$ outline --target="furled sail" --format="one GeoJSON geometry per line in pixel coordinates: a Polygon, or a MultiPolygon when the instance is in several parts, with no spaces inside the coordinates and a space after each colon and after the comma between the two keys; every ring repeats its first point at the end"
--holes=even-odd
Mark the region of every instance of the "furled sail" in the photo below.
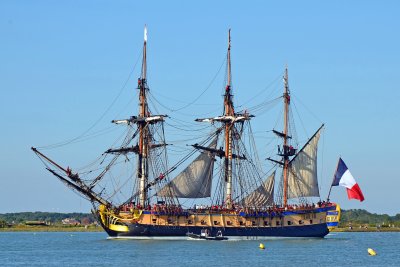
{"type": "Polygon", "coordinates": [[[244,206],[260,207],[264,207],[269,205],[273,205],[274,199],[274,192],[275,174],[275,170],[262,184],[246,197],[240,202],[244,206]]]}
{"type": "MultiPolygon", "coordinates": [[[[171,181],[157,192],[157,196],[162,197],[194,198],[203,198],[211,196],[211,189],[213,173],[214,163],[215,154],[207,151],[203,151],[196,159],[177,176],[171,181]]],[[[217,138],[215,138],[208,147],[216,149],[217,138]]]]}
{"type": "Polygon", "coordinates": [[[319,197],[319,191],[317,175],[317,151],[318,143],[320,136],[321,126],[318,130],[313,136],[300,151],[291,161],[289,164],[288,187],[288,199],[298,198],[303,197],[319,197]]]}

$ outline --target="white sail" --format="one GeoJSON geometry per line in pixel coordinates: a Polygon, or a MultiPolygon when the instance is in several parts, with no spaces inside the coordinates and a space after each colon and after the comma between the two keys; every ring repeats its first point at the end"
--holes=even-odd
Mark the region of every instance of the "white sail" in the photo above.
{"type": "Polygon", "coordinates": [[[288,187],[288,199],[303,197],[319,197],[319,191],[317,173],[317,151],[318,143],[320,136],[321,127],[309,141],[301,150],[292,160],[289,164],[288,187]]]}
{"type": "Polygon", "coordinates": [[[275,170],[262,184],[246,197],[241,201],[242,205],[246,206],[259,207],[264,207],[269,205],[273,205],[274,199],[274,192],[275,174],[275,170]]]}
{"type": "MultiPolygon", "coordinates": [[[[215,154],[210,152],[204,151],[187,167],[177,176],[170,182],[162,188],[157,192],[157,196],[164,197],[193,198],[203,198],[211,196],[211,189],[213,173],[214,164],[214,160],[215,154]]],[[[208,148],[215,148],[217,143],[217,138],[215,138],[208,148]]]]}

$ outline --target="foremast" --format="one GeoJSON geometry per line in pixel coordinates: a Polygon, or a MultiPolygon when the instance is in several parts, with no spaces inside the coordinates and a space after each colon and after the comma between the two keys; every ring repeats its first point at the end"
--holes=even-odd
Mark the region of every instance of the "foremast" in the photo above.
{"type": "MultiPolygon", "coordinates": [[[[232,129],[234,124],[231,122],[225,122],[225,181],[226,185],[225,200],[225,204],[227,208],[232,208],[232,129]]],[[[224,116],[233,116],[235,115],[232,98],[233,96],[231,93],[231,60],[230,53],[231,47],[230,28],[228,34],[228,40],[227,63],[227,83],[224,98],[224,116]]]]}
{"type": "MultiPolygon", "coordinates": [[[[145,121],[139,121],[138,124],[139,131],[138,154],[138,170],[137,174],[139,179],[139,203],[142,207],[146,207],[147,193],[146,187],[148,180],[148,148],[149,142],[148,137],[149,133],[145,121]]],[[[147,36],[147,28],[145,25],[144,32],[143,57],[142,61],[141,76],[138,80],[139,98],[139,117],[144,118],[149,116],[148,108],[147,104],[146,91],[148,90],[147,83],[147,60],[146,56],[147,36]]]]}
{"type": "Polygon", "coordinates": [[[171,170],[161,172],[159,177],[156,177],[153,181],[149,181],[149,158],[151,149],[155,149],[166,146],[165,140],[162,140],[162,143],[155,143],[152,130],[150,129],[151,125],[162,122],[167,115],[152,115],[149,109],[147,99],[147,94],[149,90],[147,82],[147,53],[146,49],[147,43],[147,28],[145,25],[144,32],[143,59],[140,78],[138,79],[139,99],[139,112],[138,116],[132,116],[128,119],[118,120],[112,120],[112,123],[130,125],[137,124],[137,131],[128,139],[133,140],[137,134],[139,135],[136,146],[127,146],[129,142],[125,143],[121,148],[111,148],[104,152],[107,154],[116,154],[104,170],[88,184],[81,180],[78,173],[73,173],[70,168],[64,168],[40,152],[35,148],[31,148],[39,157],[57,168],[62,173],[60,174],[48,167],[49,171],[69,186],[78,191],[87,197],[93,202],[97,202],[105,206],[115,206],[108,199],[101,196],[103,191],[97,193],[93,190],[97,185],[105,176],[115,162],[119,155],[125,155],[128,153],[135,153],[138,157],[137,175],[138,179],[138,191],[123,204],[133,201],[137,197],[137,204],[143,208],[148,205],[148,189],[155,184],[163,179],[171,170]]]}

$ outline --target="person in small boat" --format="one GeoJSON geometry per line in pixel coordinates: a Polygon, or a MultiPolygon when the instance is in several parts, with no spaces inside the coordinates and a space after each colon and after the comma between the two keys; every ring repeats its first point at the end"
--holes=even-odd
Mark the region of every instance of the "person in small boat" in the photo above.
{"type": "Polygon", "coordinates": [[[210,234],[209,230],[207,228],[205,231],[205,235],[207,238],[210,234]]]}
{"type": "Polygon", "coordinates": [[[209,235],[209,230],[207,229],[202,229],[201,232],[201,236],[206,237],[210,236],[209,235]]]}

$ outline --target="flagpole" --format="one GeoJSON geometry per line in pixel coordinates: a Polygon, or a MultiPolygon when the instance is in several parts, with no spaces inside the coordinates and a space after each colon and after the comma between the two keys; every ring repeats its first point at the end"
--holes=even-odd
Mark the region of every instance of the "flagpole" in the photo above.
{"type": "Polygon", "coordinates": [[[327,197],[327,201],[328,203],[330,199],[329,199],[333,185],[333,183],[335,179],[335,175],[338,169],[340,160],[341,157],[339,155],[339,159],[337,164],[336,171],[334,173],[333,179],[331,184],[329,192],[327,197]]]}

